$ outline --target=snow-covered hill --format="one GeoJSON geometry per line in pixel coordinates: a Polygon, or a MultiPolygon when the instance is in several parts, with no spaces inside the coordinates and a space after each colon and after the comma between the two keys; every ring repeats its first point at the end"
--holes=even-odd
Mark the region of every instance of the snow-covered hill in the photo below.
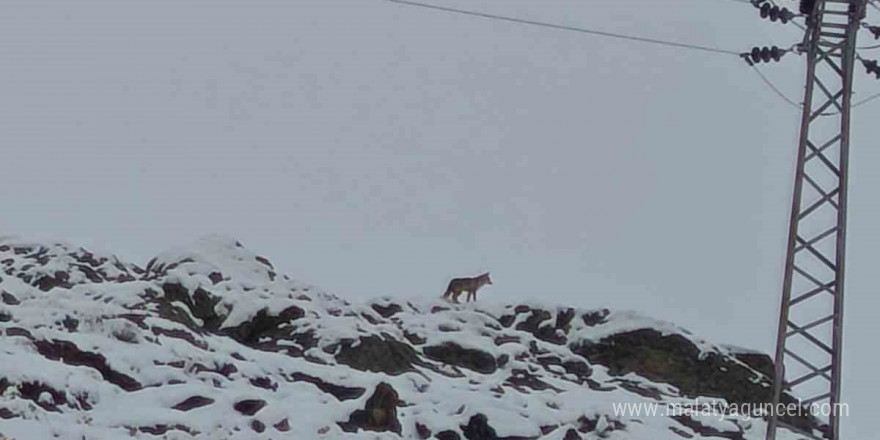
{"type": "MultiPolygon", "coordinates": [[[[628,312],[577,309],[541,304],[452,304],[435,297],[417,301],[396,301],[387,298],[356,305],[276,272],[271,263],[229,238],[213,236],[154,258],[144,268],[69,245],[0,239],[0,434],[16,439],[102,439],[133,438],[206,439],[434,438],[443,439],[668,439],[697,438],[762,439],[765,422],[737,417],[663,414],[666,404],[716,401],[735,403],[768,401],[772,364],[766,355],[712,344],[673,325],[628,312]],[[615,404],[661,403],[657,415],[621,414],[615,404]]],[[[816,423],[809,418],[792,421],[808,428],[816,423]]],[[[780,440],[798,438],[786,432],[780,440]]]]}

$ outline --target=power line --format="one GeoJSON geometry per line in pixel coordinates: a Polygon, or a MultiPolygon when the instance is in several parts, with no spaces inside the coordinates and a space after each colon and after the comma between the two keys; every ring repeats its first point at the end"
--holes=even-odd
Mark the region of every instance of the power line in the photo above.
{"type": "MultiPolygon", "coordinates": [[[[756,64],[750,64],[750,66],[766,85],[781,99],[793,107],[800,109],[804,106],[789,98],[765,75],[759,69],[756,64]]],[[[868,97],[855,102],[851,104],[851,108],[856,108],[862,106],[878,99],[880,99],[880,91],[868,97]]],[[[833,112],[820,113],[819,116],[835,116],[841,113],[838,110],[833,112]]],[[[857,58],[861,59],[861,57],[857,55],[857,58]]]]}
{"type": "Polygon", "coordinates": [[[761,72],[755,64],[750,64],[750,66],[754,71],[771,90],[779,97],[787,103],[792,106],[798,109],[802,109],[803,108],[802,104],[798,104],[793,100],[789,98],[771,81],[761,72]]]}
{"type": "MultiPolygon", "coordinates": [[[[789,98],[765,75],[760,70],[754,63],[751,67],[761,79],[778,97],[793,107],[800,109],[803,108],[802,104],[798,104],[793,100],[789,98]]],[[[879,92],[868,97],[851,104],[851,108],[856,108],[862,106],[878,99],[880,99],[880,92],[879,92]]],[[[827,117],[828,116],[835,116],[841,113],[838,110],[833,112],[827,112],[819,114],[819,116],[827,117]]]]}
{"type": "Polygon", "coordinates": [[[850,105],[853,108],[858,107],[873,101],[879,98],[880,98],[880,93],[877,93],[873,95],[859,101],[850,105]]]}
{"type": "Polygon", "coordinates": [[[738,56],[739,52],[714,47],[684,43],[610,32],[537,21],[506,16],[429,4],[406,0],[379,0],[391,3],[435,10],[489,19],[536,26],[560,30],[570,31],[593,35],[673,47],[692,50],[738,56]]]}
{"type": "MultiPolygon", "coordinates": [[[[739,52],[719,48],[630,35],[538,21],[469,10],[455,8],[407,0],[379,0],[386,2],[401,5],[421,8],[488,19],[528,25],[605,37],[665,46],[669,47],[735,56],[740,57],[745,55],[739,52]]],[[[770,88],[778,97],[788,104],[801,110],[804,106],[787,97],[769,78],[767,78],[755,65],[750,63],[752,68],[766,86],[770,88]]],[[[865,104],[880,97],[880,93],[853,105],[854,107],[865,104]]],[[[750,0],[731,0],[739,3],[752,4],[750,0]]],[[[830,116],[834,113],[824,113],[820,116],[830,116]]]]}

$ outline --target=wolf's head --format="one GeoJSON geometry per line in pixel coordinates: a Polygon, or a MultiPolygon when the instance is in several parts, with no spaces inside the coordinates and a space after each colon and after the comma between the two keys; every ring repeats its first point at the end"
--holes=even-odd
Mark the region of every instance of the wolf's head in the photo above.
{"type": "Polygon", "coordinates": [[[485,284],[491,285],[493,284],[491,279],[490,276],[489,272],[486,272],[478,277],[481,286],[482,285],[487,285],[485,284]]]}

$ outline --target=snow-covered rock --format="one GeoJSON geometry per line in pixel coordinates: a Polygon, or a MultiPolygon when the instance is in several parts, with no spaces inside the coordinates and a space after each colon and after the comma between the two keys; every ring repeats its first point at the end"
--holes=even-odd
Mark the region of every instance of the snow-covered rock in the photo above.
{"type": "MultiPolygon", "coordinates": [[[[269,260],[253,254],[233,239],[211,235],[189,246],[163,253],[141,268],[110,255],[98,255],[64,243],[32,243],[8,238],[0,240],[0,434],[16,439],[112,439],[123,438],[216,439],[408,438],[469,439],[523,438],[574,439],[679,439],[705,436],[735,439],[762,439],[765,422],[731,415],[668,414],[670,404],[693,404],[695,399],[719,403],[768,402],[773,362],[764,354],[711,344],[672,324],[628,312],[586,310],[542,304],[452,304],[437,298],[403,302],[387,298],[354,304],[276,272],[269,260]],[[638,415],[632,405],[645,405],[638,415]]],[[[804,418],[790,421],[810,430],[820,426],[815,420],[804,418]]],[[[784,431],[779,440],[799,438],[784,431]]]]}

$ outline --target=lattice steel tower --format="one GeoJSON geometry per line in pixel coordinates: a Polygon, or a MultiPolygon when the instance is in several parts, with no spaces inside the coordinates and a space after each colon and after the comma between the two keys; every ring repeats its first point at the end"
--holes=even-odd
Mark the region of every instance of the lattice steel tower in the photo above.
{"type": "MultiPolygon", "coordinates": [[[[800,48],[807,56],[807,74],[783,286],[783,290],[775,359],[776,370],[773,392],[774,407],[789,398],[782,393],[801,399],[802,406],[812,405],[821,412],[823,403],[831,409],[840,403],[844,284],[850,115],[857,34],[865,14],[866,0],[801,0],[801,12],[808,14],[805,38],[800,48]]],[[[827,427],[819,433],[792,426],[791,421],[774,411],[769,420],[766,439],[774,440],[778,425],[794,430],[809,438],[839,440],[839,416],[834,414],[827,415],[827,427]]]]}

